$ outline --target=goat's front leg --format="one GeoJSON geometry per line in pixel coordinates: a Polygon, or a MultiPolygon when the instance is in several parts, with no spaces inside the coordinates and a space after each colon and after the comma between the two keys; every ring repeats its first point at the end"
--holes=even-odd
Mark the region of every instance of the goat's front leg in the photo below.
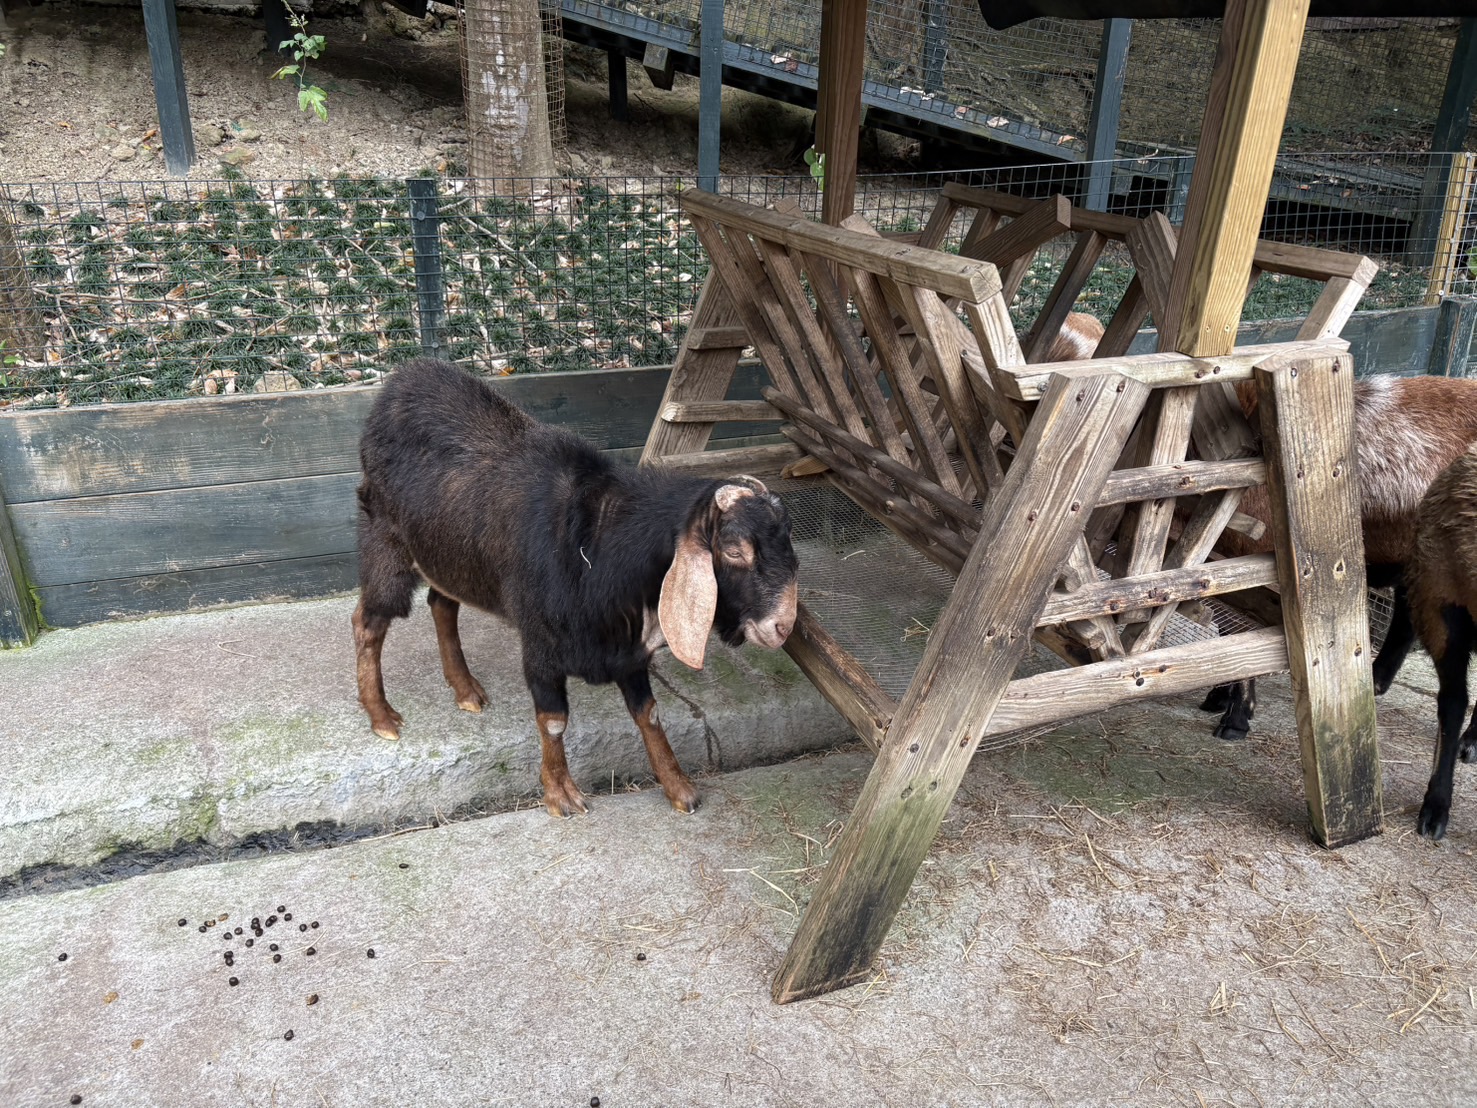
{"type": "Polygon", "coordinates": [[[1444,837],[1449,818],[1455,765],[1461,745],[1459,732],[1468,707],[1467,672],[1471,640],[1449,633],[1440,657],[1433,658],[1438,676],[1438,739],[1434,767],[1418,818],[1417,829],[1419,835],[1434,840],[1444,837]]]}
{"type": "Polygon", "coordinates": [[[1229,741],[1242,741],[1248,736],[1256,706],[1255,679],[1243,681],[1233,683],[1226,687],[1229,693],[1223,715],[1213,732],[1215,737],[1229,741]]]}
{"type": "Polygon", "coordinates": [[[391,707],[385,696],[381,665],[381,655],[384,639],[391,621],[389,616],[368,612],[362,599],[354,611],[351,621],[353,627],[356,652],[358,693],[360,702],[370,719],[372,730],[383,738],[398,740],[403,717],[391,707]]]}
{"type": "Polygon", "coordinates": [[[544,805],[551,816],[568,817],[588,811],[588,804],[570,776],[565,755],[564,738],[568,722],[568,704],[565,677],[535,676],[524,672],[533,697],[542,751],[540,779],[544,790],[544,805]]]}
{"type": "Polygon", "coordinates": [[[458,624],[459,602],[440,593],[433,586],[428,592],[428,601],[434,620],[444,676],[455,695],[457,706],[465,711],[480,712],[487,701],[485,690],[470,672],[460,642],[458,624]]]}
{"type": "Polygon", "coordinates": [[[697,809],[699,798],[696,788],[680,767],[662,726],[647,671],[643,668],[617,680],[629,711],[640,732],[653,770],[673,808],[680,812],[691,813],[697,809]]]}
{"type": "Polygon", "coordinates": [[[1397,582],[1393,590],[1393,604],[1386,636],[1373,663],[1374,688],[1376,695],[1381,695],[1387,691],[1393,682],[1412,646],[1415,638],[1407,592],[1403,583],[1397,582]]]}

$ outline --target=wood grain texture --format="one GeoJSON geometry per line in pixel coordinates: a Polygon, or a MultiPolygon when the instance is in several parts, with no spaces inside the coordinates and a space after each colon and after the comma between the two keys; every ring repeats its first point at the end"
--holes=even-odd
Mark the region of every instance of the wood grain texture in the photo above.
{"type": "Polygon", "coordinates": [[[1266,464],[1260,459],[1239,459],[1225,462],[1187,461],[1158,466],[1118,470],[1110,475],[1099,498],[1099,506],[1150,498],[1190,495],[1229,488],[1243,488],[1264,483],[1266,479],[1266,464]]]}
{"type": "Polygon", "coordinates": [[[1091,380],[1054,382],[1044,397],[1004,485],[985,504],[980,535],[935,626],[917,673],[890,726],[879,757],[774,982],[773,995],[779,1003],[811,996],[856,982],[866,974],[934,837],[971,756],[1027,647],[1046,598],[1149,391],[1144,385],[1107,372],[1091,380]]]}
{"type": "Polygon", "coordinates": [[[977,303],[1000,288],[995,268],[981,262],[914,245],[833,227],[693,189],[682,192],[680,203],[685,212],[738,231],[766,239],[809,254],[816,254],[844,265],[908,284],[930,288],[942,295],[977,303]]]}
{"type": "Polygon", "coordinates": [[[1310,0],[1228,0],[1181,233],[1167,310],[1160,324],[1163,345],[1202,357],[1226,354],[1233,347],[1252,265],[1259,264],[1257,242],[1300,50],[1310,0]]]}
{"type": "Polygon", "coordinates": [[[1381,774],[1377,741],[1358,486],[1354,468],[1352,365],[1347,357],[1283,358],[1258,368],[1255,374],[1268,467],[1273,536],[1278,561],[1281,603],[1294,691],[1307,800],[1315,838],[1330,847],[1357,841],[1382,830],[1381,774]]]}
{"type": "Polygon", "coordinates": [[[1348,350],[1348,343],[1339,337],[1321,340],[1315,350],[1302,343],[1278,343],[1240,348],[1220,356],[1202,357],[1172,352],[1131,355],[1087,364],[1070,362],[1052,363],[1007,370],[999,386],[1012,398],[1026,401],[1039,400],[1052,374],[1085,378],[1104,368],[1158,388],[1181,385],[1201,385],[1216,381],[1234,381],[1251,380],[1253,367],[1261,361],[1284,354],[1312,353],[1319,356],[1343,354],[1348,350]]]}
{"type": "Polygon", "coordinates": [[[985,736],[994,736],[1104,710],[1144,698],[1176,695],[1227,681],[1283,672],[1288,668],[1288,653],[1284,635],[1279,629],[1267,628],[1105,661],[1088,666],[1045,673],[1013,681],[988,723],[985,736]]]}
{"type": "Polygon", "coordinates": [[[1072,207],[1063,195],[1057,195],[1038,202],[989,235],[968,244],[969,254],[964,256],[988,262],[998,267],[1003,267],[1023,258],[1029,258],[1041,246],[1055,238],[1072,230],[1072,207]]]}
{"type": "Polygon", "coordinates": [[[1115,616],[1137,606],[1156,606],[1220,595],[1254,587],[1276,585],[1276,560],[1270,553],[1243,556],[1185,568],[1164,570],[1130,579],[1114,579],[1089,583],[1073,592],[1055,594],[1047,601],[1038,625],[1099,616],[1115,616]]]}
{"type": "Polygon", "coordinates": [[[1030,341],[1026,350],[1027,360],[1033,362],[1042,361],[1059,334],[1079,295],[1087,283],[1108,241],[1104,236],[1090,230],[1079,233],[1076,244],[1065,263],[1041,311],[1032,325],[1030,341]]]}
{"type": "Polygon", "coordinates": [[[837,225],[853,211],[862,104],[861,98],[866,47],[867,0],[821,0],[821,41],[815,132],[817,150],[825,154],[825,191],[823,195],[823,219],[827,224],[837,225]]]}

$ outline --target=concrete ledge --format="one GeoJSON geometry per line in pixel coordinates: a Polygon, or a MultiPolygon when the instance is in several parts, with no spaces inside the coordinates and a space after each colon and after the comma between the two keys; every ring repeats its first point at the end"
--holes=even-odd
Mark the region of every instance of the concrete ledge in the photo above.
{"type": "MultiPolygon", "coordinates": [[[[349,619],[354,600],[340,599],[238,608],[48,633],[30,649],[0,652],[0,713],[6,738],[0,745],[0,878],[37,865],[90,865],[122,848],[156,850],[196,841],[225,846],[255,835],[326,821],[362,828],[425,820],[469,806],[512,807],[537,793],[539,749],[515,634],[484,614],[464,610],[462,625],[468,662],[488,691],[491,703],[481,715],[459,711],[442,679],[431,620],[423,604],[390,631],[384,655],[387,695],[407,719],[400,743],[373,736],[356,700],[349,619]]],[[[664,653],[654,670],[654,684],[673,748],[691,775],[757,765],[846,742],[852,733],[781,652],[728,649],[713,641],[704,672],[692,672],[664,653]]],[[[616,689],[572,682],[569,757],[575,780],[600,803],[599,793],[651,776],[640,739],[616,689]]]]}

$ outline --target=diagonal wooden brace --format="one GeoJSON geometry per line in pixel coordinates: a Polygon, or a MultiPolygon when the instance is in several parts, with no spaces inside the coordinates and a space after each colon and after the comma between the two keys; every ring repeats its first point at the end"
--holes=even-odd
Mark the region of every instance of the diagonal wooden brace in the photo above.
{"type": "Polygon", "coordinates": [[[1031,641],[1032,632],[1068,554],[1081,535],[1111,469],[1149,395],[1149,387],[1112,372],[1073,380],[1054,378],[1037,408],[1014,465],[984,506],[979,534],[907,692],[887,730],[878,759],[774,982],[773,998],[782,1004],[844,987],[864,979],[936,834],[980,739],[1031,641]]]}

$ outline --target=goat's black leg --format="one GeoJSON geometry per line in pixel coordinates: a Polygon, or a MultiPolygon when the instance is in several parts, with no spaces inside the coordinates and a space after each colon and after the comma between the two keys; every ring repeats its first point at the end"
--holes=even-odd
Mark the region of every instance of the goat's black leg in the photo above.
{"type": "Polygon", "coordinates": [[[1206,695],[1200,707],[1202,711],[1217,713],[1223,713],[1231,701],[1234,685],[1226,684],[1213,687],[1206,695]]]}
{"type": "Polygon", "coordinates": [[[541,742],[541,765],[540,778],[544,793],[544,804],[549,814],[558,817],[567,817],[588,811],[588,804],[570,776],[565,754],[564,738],[568,722],[568,703],[565,677],[530,673],[525,664],[525,676],[534,702],[537,726],[541,742]]]}
{"type": "Polygon", "coordinates": [[[459,602],[440,593],[433,587],[429,589],[428,600],[433,616],[444,677],[454,693],[458,707],[466,711],[480,712],[487,701],[485,690],[469,671],[459,638],[458,624],[459,602]]]}
{"type": "Polygon", "coordinates": [[[355,638],[358,696],[375,733],[387,739],[398,740],[403,717],[389,705],[384,692],[381,662],[383,642],[392,619],[409,616],[413,594],[419,579],[410,557],[387,524],[375,518],[365,492],[361,490],[360,497],[363,510],[359,524],[359,565],[360,599],[351,619],[355,638]]]}
{"type": "Polygon", "coordinates": [[[1467,670],[1474,629],[1471,616],[1463,609],[1448,605],[1443,608],[1444,640],[1433,654],[1438,680],[1437,708],[1438,712],[1438,738],[1435,764],[1417,823],[1417,834],[1435,840],[1442,838],[1448,823],[1452,793],[1454,770],[1460,745],[1459,732],[1467,710],[1467,670]]]}
{"type": "Polygon", "coordinates": [[[1395,582],[1393,588],[1393,605],[1388,628],[1385,638],[1373,663],[1374,692],[1380,696],[1387,691],[1403,664],[1414,641],[1415,633],[1412,622],[1407,591],[1403,582],[1395,582]]]}
{"type": "Polygon", "coordinates": [[[641,734],[653,770],[673,808],[684,813],[694,812],[698,805],[699,795],[694,785],[681,769],[662,726],[650,683],[648,671],[643,668],[617,680],[627,706],[641,734]]]}
{"type": "Polygon", "coordinates": [[[1228,741],[1241,741],[1247,737],[1255,712],[1256,702],[1255,679],[1249,679],[1226,686],[1229,693],[1223,715],[1213,732],[1215,737],[1228,741]]]}
{"type": "Polygon", "coordinates": [[[1470,763],[1477,759],[1477,706],[1474,706],[1472,717],[1468,726],[1461,738],[1458,753],[1460,760],[1465,763],[1470,763]]]}

